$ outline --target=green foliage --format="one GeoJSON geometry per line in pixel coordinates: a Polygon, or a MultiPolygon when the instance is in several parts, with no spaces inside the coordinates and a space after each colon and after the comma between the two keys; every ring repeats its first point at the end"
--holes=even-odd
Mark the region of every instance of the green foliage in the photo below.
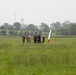
{"type": "Polygon", "coordinates": [[[3,24],[1,27],[0,25],[0,29],[3,29],[1,30],[5,29],[5,27],[3,24]]]}
{"type": "Polygon", "coordinates": [[[70,28],[70,31],[72,35],[76,35],[76,23],[73,23],[70,28]]]}
{"type": "Polygon", "coordinates": [[[9,30],[13,29],[12,25],[8,24],[9,23],[4,23],[4,24],[0,26],[0,29],[5,30],[9,30]]]}
{"type": "Polygon", "coordinates": [[[3,30],[1,31],[2,35],[6,35],[6,30],[3,30]]]}
{"type": "Polygon", "coordinates": [[[17,38],[19,37],[15,38],[0,38],[1,42],[0,40],[0,75],[76,75],[76,38],[69,38],[71,37],[67,38],[68,37],[64,38],[51,38],[51,42],[49,43],[47,43],[47,39],[45,43],[38,44],[34,44],[33,41],[30,43],[26,43],[25,41],[25,44],[22,44],[22,42],[21,38],[17,38]]]}
{"type": "Polygon", "coordinates": [[[15,34],[16,37],[18,33],[17,31],[14,32],[15,34]]]}
{"type": "Polygon", "coordinates": [[[50,30],[49,26],[45,23],[41,23],[41,25],[39,26],[42,32],[48,32],[50,30]]]}
{"type": "Polygon", "coordinates": [[[13,25],[13,29],[16,30],[20,30],[21,26],[22,25],[18,22],[15,22],[13,25]]]}
{"type": "Polygon", "coordinates": [[[25,32],[24,30],[24,35],[29,35],[30,34],[28,30],[26,30],[25,32]]]}
{"type": "Polygon", "coordinates": [[[76,35],[76,23],[72,23],[67,20],[66,21],[61,24],[61,23],[57,21],[57,22],[51,24],[49,28],[49,24],[48,26],[47,24],[42,22],[40,26],[39,24],[39,28],[38,25],[31,24],[27,25],[23,24],[22,25],[18,22],[16,22],[12,25],[7,23],[4,23],[4,24],[0,26],[0,30],[4,31],[5,30],[6,30],[6,34],[3,33],[5,32],[1,32],[1,35],[8,35],[11,33],[8,34],[9,29],[11,31],[15,30],[13,31],[15,31],[15,35],[21,35],[23,34],[21,33],[19,34],[19,32],[23,31],[25,35],[26,34],[30,34],[33,35],[36,33],[34,32],[41,33],[46,33],[44,34],[48,35],[49,30],[52,29],[52,33],[56,35],[76,35]],[[18,31],[18,34],[17,33],[18,31]]]}
{"type": "Polygon", "coordinates": [[[0,30],[0,34],[1,36],[1,32],[0,30]]]}
{"type": "Polygon", "coordinates": [[[65,28],[61,28],[60,30],[60,34],[63,35],[68,35],[68,30],[65,28]]]}
{"type": "Polygon", "coordinates": [[[52,23],[51,26],[54,30],[56,33],[58,29],[59,30],[61,27],[61,26],[60,22],[57,21],[56,23],[52,23]]]}
{"type": "Polygon", "coordinates": [[[23,35],[23,31],[20,31],[19,34],[21,37],[23,35]]]}
{"type": "Polygon", "coordinates": [[[10,30],[9,33],[10,35],[14,35],[14,31],[12,30],[10,30]]]}
{"type": "Polygon", "coordinates": [[[57,34],[57,35],[61,35],[59,34],[64,35],[76,35],[76,23],[72,23],[67,20],[61,24],[59,23],[61,22],[52,23],[51,26],[53,31],[51,31],[57,34]]]}

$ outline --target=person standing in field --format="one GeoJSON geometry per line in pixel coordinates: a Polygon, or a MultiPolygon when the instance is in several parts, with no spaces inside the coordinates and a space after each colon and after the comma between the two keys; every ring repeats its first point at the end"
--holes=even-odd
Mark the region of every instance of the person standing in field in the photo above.
{"type": "Polygon", "coordinates": [[[37,41],[37,37],[38,36],[34,35],[34,43],[38,42],[37,41]]]}
{"type": "Polygon", "coordinates": [[[38,38],[38,43],[41,43],[41,35],[39,34],[37,38],[38,38]]]}
{"type": "Polygon", "coordinates": [[[25,35],[22,35],[22,40],[24,44],[25,42],[25,35]]]}
{"type": "Polygon", "coordinates": [[[31,35],[29,35],[26,37],[27,43],[29,43],[31,42],[31,35]]]}
{"type": "Polygon", "coordinates": [[[31,35],[29,35],[29,44],[31,41],[31,35]]]}
{"type": "Polygon", "coordinates": [[[45,35],[43,35],[42,39],[44,40],[42,41],[44,44],[45,40],[45,35]]]}

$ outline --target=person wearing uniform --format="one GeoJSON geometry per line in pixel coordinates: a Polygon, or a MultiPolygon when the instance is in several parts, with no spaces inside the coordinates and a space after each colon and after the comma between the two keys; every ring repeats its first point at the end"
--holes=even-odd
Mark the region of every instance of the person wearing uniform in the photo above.
{"type": "Polygon", "coordinates": [[[24,44],[25,42],[25,35],[22,35],[22,40],[24,44]]]}
{"type": "Polygon", "coordinates": [[[45,40],[45,36],[43,35],[42,39],[44,40],[42,41],[44,44],[45,40]]]}

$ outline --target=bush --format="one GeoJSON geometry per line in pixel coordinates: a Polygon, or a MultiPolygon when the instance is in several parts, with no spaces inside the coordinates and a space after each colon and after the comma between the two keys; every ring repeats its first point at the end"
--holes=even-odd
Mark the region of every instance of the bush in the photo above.
{"type": "Polygon", "coordinates": [[[6,30],[3,30],[1,31],[2,35],[6,35],[6,30]]]}
{"type": "Polygon", "coordinates": [[[14,31],[9,31],[10,36],[11,35],[14,35],[14,31]]]}

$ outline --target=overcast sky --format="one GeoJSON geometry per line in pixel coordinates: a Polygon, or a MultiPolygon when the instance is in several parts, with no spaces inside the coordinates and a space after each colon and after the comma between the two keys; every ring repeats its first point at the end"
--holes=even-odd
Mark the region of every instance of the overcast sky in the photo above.
{"type": "Polygon", "coordinates": [[[47,23],[49,25],[54,22],[58,21],[62,23],[63,22],[66,20],[68,20],[72,22],[76,22],[76,0],[0,0],[0,25],[4,23],[7,23],[12,24],[16,21],[20,22],[21,24],[21,18],[24,18],[24,23],[27,24],[31,24],[31,23],[36,25],[40,25],[41,23],[42,22],[47,23]]]}

